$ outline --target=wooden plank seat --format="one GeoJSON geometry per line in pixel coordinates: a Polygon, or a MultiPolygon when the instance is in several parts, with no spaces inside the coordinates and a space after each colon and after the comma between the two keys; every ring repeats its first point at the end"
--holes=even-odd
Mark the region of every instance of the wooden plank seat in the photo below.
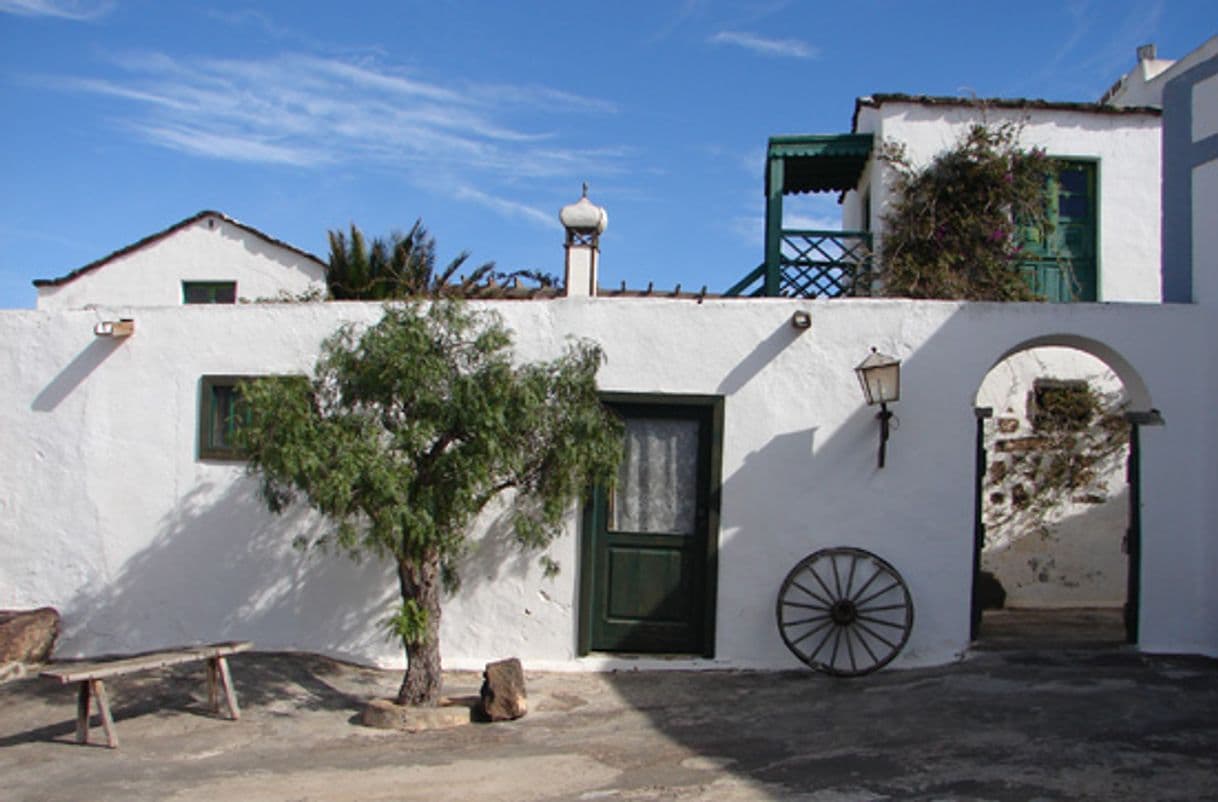
{"type": "Polygon", "coordinates": [[[206,677],[209,707],[216,714],[220,714],[220,695],[222,691],[231,720],[239,720],[240,713],[227,662],[226,657],[252,648],[252,642],[240,641],[179,648],[115,659],[71,663],[41,671],[40,676],[56,680],[62,684],[79,683],[76,726],[76,742],[87,744],[91,702],[95,702],[110,748],[118,748],[118,742],[103,679],[197,661],[207,661],[206,677]]]}

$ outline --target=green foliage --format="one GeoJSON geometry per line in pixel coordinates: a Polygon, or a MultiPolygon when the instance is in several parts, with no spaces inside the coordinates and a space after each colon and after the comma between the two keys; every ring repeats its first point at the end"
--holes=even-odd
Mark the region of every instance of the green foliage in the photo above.
{"type": "Polygon", "coordinates": [[[422,643],[428,631],[429,617],[427,610],[414,599],[408,599],[403,601],[399,609],[387,619],[386,625],[391,635],[400,639],[402,643],[412,645],[422,643]]]}
{"type": "Polygon", "coordinates": [[[1024,150],[1018,147],[1019,127],[1011,122],[995,126],[973,125],[958,144],[940,154],[922,170],[912,167],[902,147],[885,146],[878,157],[894,170],[893,188],[896,199],[886,217],[880,262],[880,277],[884,294],[897,297],[1003,301],[1022,301],[1038,299],[1020,273],[1024,232],[1035,229],[1043,237],[1051,227],[1045,203],[1045,186],[1055,172],[1054,164],[1040,149],[1024,150]]]}
{"type": "Polygon", "coordinates": [[[329,231],[330,257],[326,272],[326,280],[332,298],[336,300],[383,300],[419,297],[467,297],[476,286],[492,273],[495,264],[488,262],[474,269],[469,275],[454,280],[470,255],[464,251],[437,272],[435,241],[418,219],[406,235],[394,231],[388,240],[375,237],[369,245],[361,231],[352,223],[349,237],[340,231],[329,231]]]}
{"type": "Polygon", "coordinates": [[[567,507],[591,479],[612,477],[619,455],[618,426],[598,401],[594,377],[602,358],[599,348],[587,342],[572,344],[563,356],[551,362],[514,366],[510,360],[511,335],[494,314],[473,311],[456,302],[388,306],[381,321],[363,333],[347,325],[324,343],[314,378],[292,377],[258,380],[243,386],[251,420],[236,435],[264,482],[264,496],[276,511],[298,494],[340,525],[334,535],[343,548],[414,560],[435,548],[443,555],[457,555],[470,520],[501,490],[516,488],[515,531],[522,545],[544,546],[554,534],[567,507]]]}
{"type": "MultiPolygon", "coordinates": [[[[517,541],[526,548],[544,548],[558,532],[566,512],[590,482],[611,479],[622,454],[620,424],[599,402],[595,378],[603,356],[596,344],[576,341],[556,360],[520,365],[512,361],[512,336],[497,315],[472,309],[455,300],[386,305],[381,321],[363,330],[346,325],[325,341],[312,378],[300,376],[254,380],[241,386],[250,418],[234,435],[239,446],[249,455],[250,469],[261,477],[263,497],[275,512],[300,497],[334,524],[316,539],[354,555],[370,554],[393,560],[406,575],[452,586],[457,581],[456,560],[462,552],[472,520],[494,496],[513,489],[509,511],[517,541]]],[[[419,580],[402,580],[405,606],[389,620],[406,645],[419,637],[419,627],[435,629],[439,608],[420,620],[414,598],[419,580]]]]}

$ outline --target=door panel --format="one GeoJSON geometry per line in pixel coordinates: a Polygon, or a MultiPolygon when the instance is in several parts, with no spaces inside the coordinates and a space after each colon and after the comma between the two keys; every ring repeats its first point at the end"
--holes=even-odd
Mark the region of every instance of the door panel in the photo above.
{"type": "Polygon", "coordinates": [[[585,516],[581,624],[581,650],[707,654],[713,649],[713,527],[717,526],[718,433],[721,427],[721,399],[674,397],[645,403],[619,400],[606,402],[622,417],[625,428],[624,456],[614,488],[596,488],[585,516]]]}
{"type": "Polygon", "coordinates": [[[1051,228],[1046,230],[1031,226],[1022,227],[1021,234],[1025,257],[1021,273],[1032,288],[1047,300],[1057,302],[1096,301],[1098,297],[1097,254],[1098,187],[1096,163],[1064,160],[1058,163],[1058,173],[1046,188],[1046,205],[1051,228]]]}

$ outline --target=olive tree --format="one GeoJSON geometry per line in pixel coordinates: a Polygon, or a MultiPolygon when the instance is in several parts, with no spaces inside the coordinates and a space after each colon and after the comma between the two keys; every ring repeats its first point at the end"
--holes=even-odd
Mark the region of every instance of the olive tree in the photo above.
{"type": "MultiPolygon", "coordinates": [[[[599,402],[595,377],[603,358],[598,345],[573,341],[558,359],[521,365],[513,360],[512,335],[497,315],[451,300],[387,305],[379,322],[366,328],[346,325],[325,341],[312,376],[257,379],[241,386],[245,419],[235,434],[262,486],[262,494],[271,511],[281,511],[297,497],[321,513],[329,526],[308,541],[359,556],[372,555],[394,563],[402,602],[388,622],[403,644],[409,663],[397,698],[400,704],[433,705],[440,698],[441,672],[439,632],[442,590],[455,585],[458,559],[467,545],[473,519],[494,497],[504,495],[516,540],[524,547],[543,548],[556,536],[572,504],[592,482],[611,480],[621,456],[621,423],[599,402]]],[[[557,568],[551,559],[541,558],[548,572],[557,568]]]]}

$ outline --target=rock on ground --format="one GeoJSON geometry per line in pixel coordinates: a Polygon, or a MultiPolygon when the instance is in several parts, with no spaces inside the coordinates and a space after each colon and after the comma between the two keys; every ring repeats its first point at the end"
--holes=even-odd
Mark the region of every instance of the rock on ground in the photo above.
{"type": "Polygon", "coordinates": [[[527,713],[527,698],[523,670],[520,660],[515,657],[486,664],[481,693],[483,712],[490,721],[500,721],[518,719],[527,713]]]}
{"type": "Polygon", "coordinates": [[[30,611],[0,611],[0,664],[11,662],[28,663],[41,663],[49,660],[56,640],[60,632],[60,614],[54,608],[45,607],[30,611]]]}

